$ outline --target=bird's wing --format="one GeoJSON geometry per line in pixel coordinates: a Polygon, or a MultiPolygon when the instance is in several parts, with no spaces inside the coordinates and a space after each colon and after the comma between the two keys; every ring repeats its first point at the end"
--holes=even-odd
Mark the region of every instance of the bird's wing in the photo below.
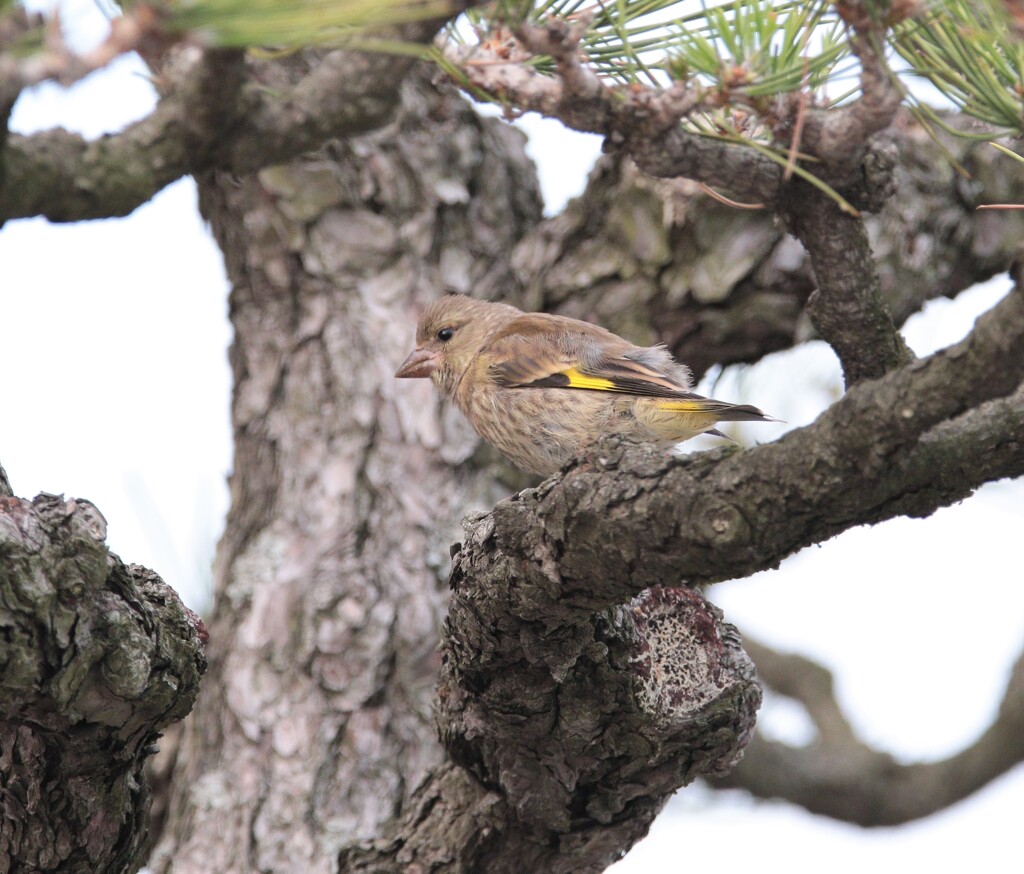
{"type": "Polygon", "coordinates": [[[682,378],[653,365],[651,361],[664,361],[672,366],[671,360],[663,350],[636,347],[604,329],[569,319],[528,315],[514,320],[497,333],[480,352],[489,363],[488,372],[497,385],[510,388],[563,388],[614,392],[627,395],[677,399],[699,398],[682,378]]]}

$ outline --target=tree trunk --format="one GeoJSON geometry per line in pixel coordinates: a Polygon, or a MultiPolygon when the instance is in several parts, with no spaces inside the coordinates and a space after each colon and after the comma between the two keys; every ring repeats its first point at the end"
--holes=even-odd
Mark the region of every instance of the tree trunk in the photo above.
{"type": "Polygon", "coordinates": [[[235,460],[231,483],[232,507],[216,561],[209,671],[196,717],[186,728],[175,776],[170,821],[154,862],[156,870],[332,871],[332,853],[355,840],[376,836],[442,756],[430,715],[439,665],[437,643],[445,607],[450,544],[458,538],[457,520],[470,509],[487,509],[507,491],[479,472],[478,440],[455,413],[442,407],[426,383],[395,383],[392,374],[409,347],[418,310],[443,289],[468,291],[541,215],[536,180],[518,132],[498,121],[481,121],[461,98],[418,81],[408,82],[399,119],[377,134],[328,146],[315,156],[240,181],[222,175],[202,180],[202,206],[226,254],[232,289],[235,460]]]}

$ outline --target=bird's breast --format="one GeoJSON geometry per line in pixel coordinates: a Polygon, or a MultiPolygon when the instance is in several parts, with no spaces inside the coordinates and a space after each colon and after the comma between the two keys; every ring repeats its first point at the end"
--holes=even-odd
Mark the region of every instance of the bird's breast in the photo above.
{"type": "Polygon", "coordinates": [[[542,388],[503,388],[492,385],[487,391],[460,391],[456,403],[480,436],[510,458],[516,465],[531,472],[546,475],[557,471],[572,457],[581,453],[587,446],[606,434],[627,431],[636,425],[630,411],[634,401],[598,392],[542,388]]]}

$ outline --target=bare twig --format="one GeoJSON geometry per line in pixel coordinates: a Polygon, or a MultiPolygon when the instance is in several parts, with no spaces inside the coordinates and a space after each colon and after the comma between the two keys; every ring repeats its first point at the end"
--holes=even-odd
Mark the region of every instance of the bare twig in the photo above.
{"type": "Polygon", "coordinates": [[[797,118],[804,126],[800,140],[801,148],[827,163],[839,179],[849,174],[860,164],[871,136],[888,127],[902,102],[902,95],[884,59],[884,41],[885,25],[873,18],[861,0],[847,0],[836,6],[852,31],[851,48],[861,63],[861,96],[848,106],[825,110],[815,109],[805,114],[797,112],[797,118]]]}
{"type": "Polygon", "coordinates": [[[781,191],[783,167],[749,148],[688,133],[677,122],[701,106],[701,93],[680,81],[663,90],[645,86],[612,86],[601,81],[580,59],[578,51],[579,27],[552,20],[545,26],[523,26],[511,43],[493,38],[476,45],[443,44],[442,49],[445,59],[471,87],[506,102],[518,110],[533,111],[561,121],[571,129],[605,135],[611,147],[628,153],[645,173],[664,178],[683,176],[724,188],[741,197],[770,203],[781,191]],[[554,57],[559,75],[552,78],[525,64],[534,51],[554,57]]]}
{"type": "Polygon", "coordinates": [[[516,29],[513,44],[492,38],[478,45],[459,45],[449,41],[442,47],[446,60],[461,72],[472,86],[495,96],[507,99],[518,109],[537,112],[562,121],[571,128],[632,141],[656,139],[677,126],[680,120],[700,105],[699,93],[680,82],[664,89],[608,85],[581,58],[579,43],[586,29],[586,20],[570,22],[554,18],[541,25],[523,25],[516,29]],[[526,65],[525,61],[536,55],[548,55],[556,62],[557,77],[547,76],[526,65]]]}
{"type": "MultiPolygon", "coordinates": [[[[139,3],[111,22],[110,31],[102,43],[86,53],[78,54],[67,45],[62,35],[59,15],[55,14],[45,21],[34,16],[30,17],[16,9],[12,12],[21,26],[17,29],[19,36],[24,36],[31,29],[40,29],[43,34],[43,50],[25,55],[6,51],[7,46],[0,43],[0,79],[4,89],[17,92],[45,81],[52,81],[67,86],[106,66],[117,57],[137,49],[159,31],[159,18],[149,6],[139,3]]],[[[11,34],[4,34],[9,38],[3,41],[9,44],[11,34]]]]}

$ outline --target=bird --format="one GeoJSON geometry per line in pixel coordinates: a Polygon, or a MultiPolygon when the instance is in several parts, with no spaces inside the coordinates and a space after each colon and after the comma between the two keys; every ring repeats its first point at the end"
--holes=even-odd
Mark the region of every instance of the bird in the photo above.
{"type": "Polygon", "coordinates": [[[415,347],[396,371],[396,378],[430,378],[441,395],[453,401],[479,435],[525,471],[547,477],[605,435],[615,434],[667,448],[702,433],[726,437],[714,427],[721,421],[778,421],[754,406],[718,401],[693,393],[690,369],[676,361],[664,346],[640,347],[597,325],[561,315],[525,312],[506,304],[451,293],[430,303],[418,320],[415,347]]]}

